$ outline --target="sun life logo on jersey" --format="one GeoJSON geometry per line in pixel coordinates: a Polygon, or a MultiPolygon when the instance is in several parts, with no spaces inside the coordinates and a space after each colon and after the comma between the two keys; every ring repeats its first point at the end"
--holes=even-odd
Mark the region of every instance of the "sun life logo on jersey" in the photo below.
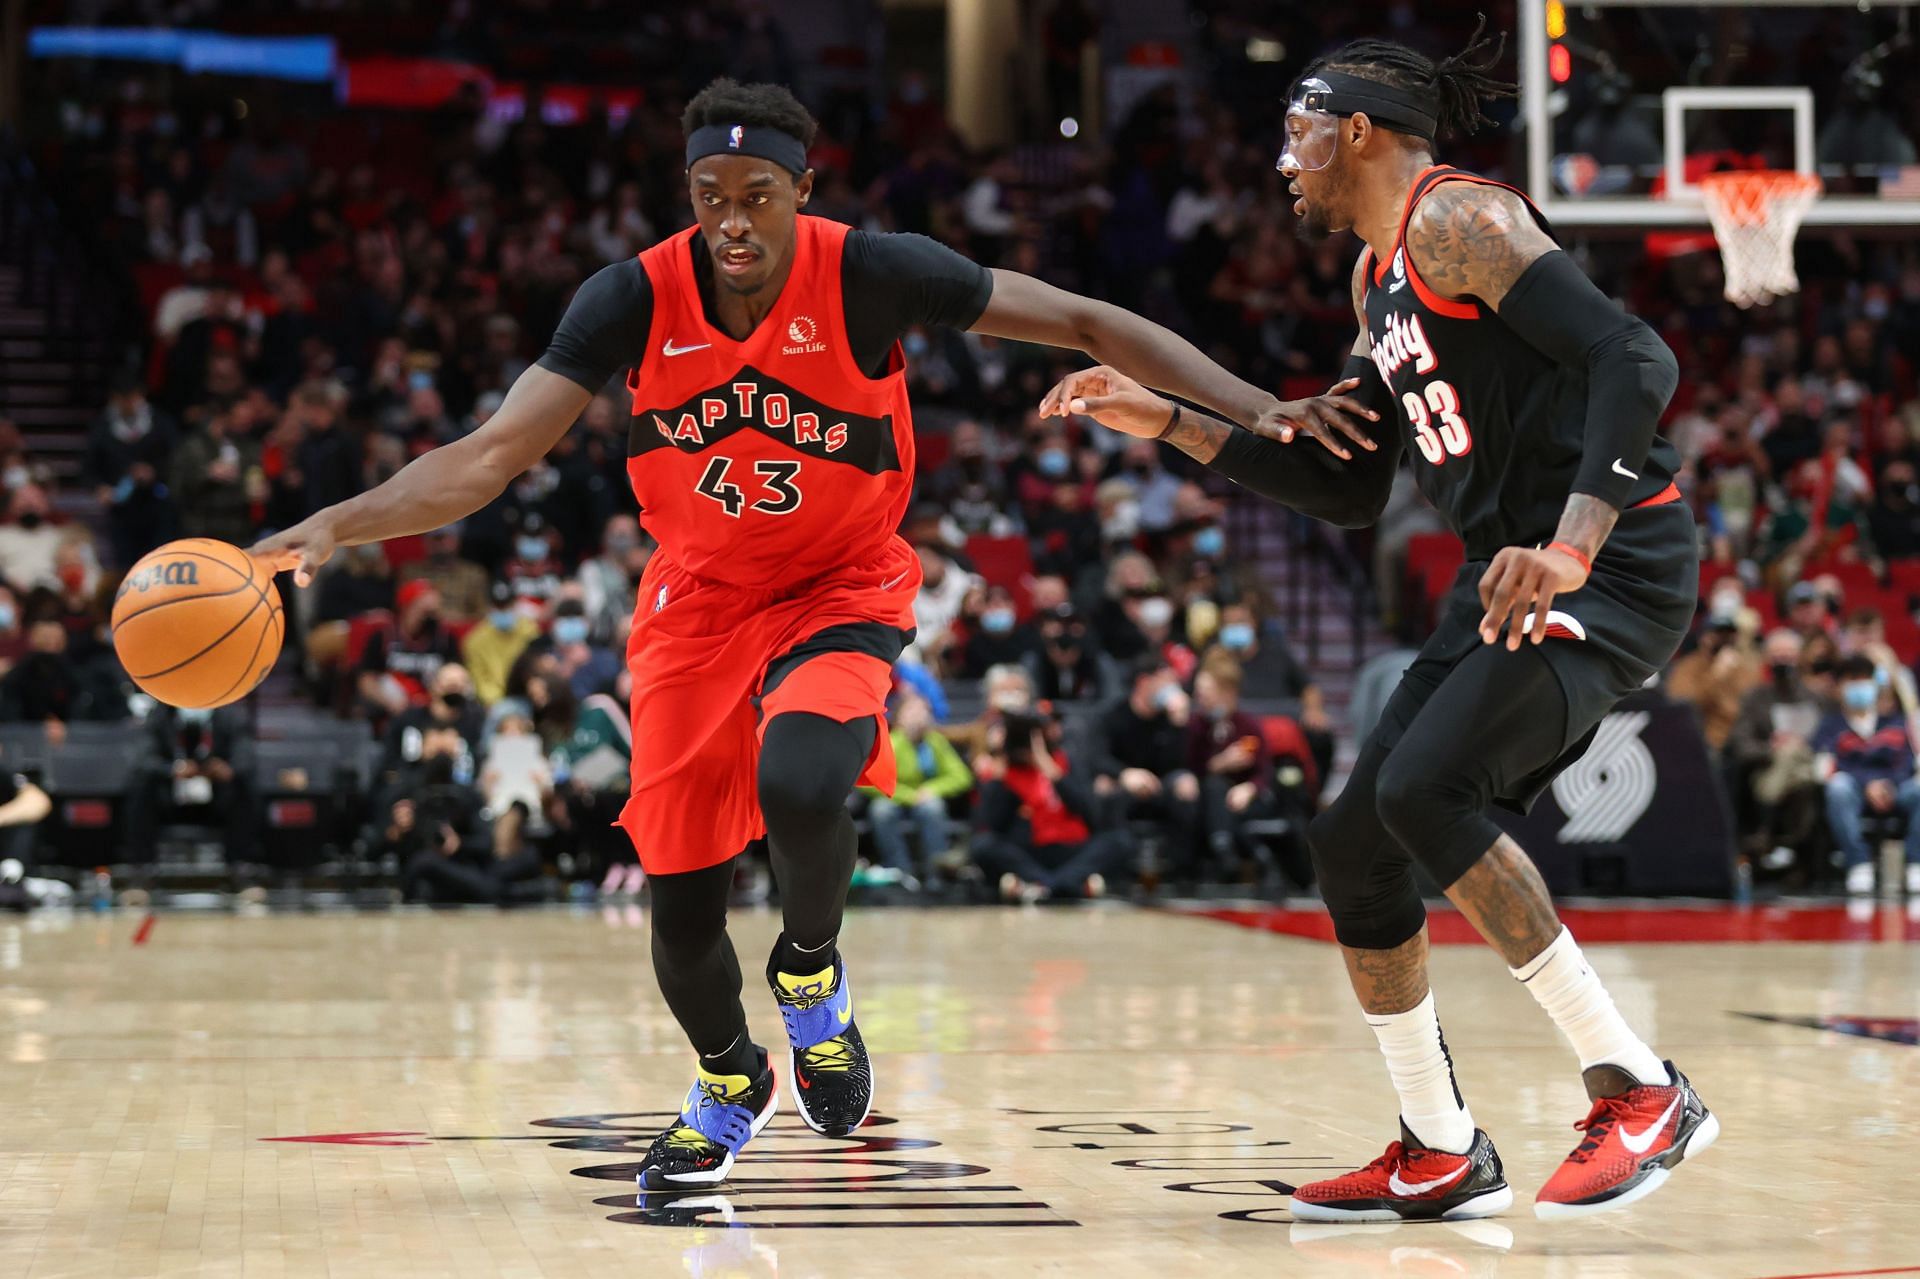
{"type": "Polygon", "coordinates": [[[825,351],[826,343],[817,340],[818,330],[816,320],[804,314],[795,316],[788,325],[787,335],[795,345],[782,346],[782,354],[790,356],[825,351]]]}
{"type": "Polygon", "coordinates": [[[1391,263],[1393,281],[1388,287],[1388,293],[1395,293],[1406,285],[1406,274],[1404,248],[1398,248],[1391,263]]]}
{"type": "Polygon", "coordinates": [[[742,125],[736,125],[731,128],[729,136],[729,145],[731,149],[739,149],[742,145],[744,138],[744,130],[742,125]]]}

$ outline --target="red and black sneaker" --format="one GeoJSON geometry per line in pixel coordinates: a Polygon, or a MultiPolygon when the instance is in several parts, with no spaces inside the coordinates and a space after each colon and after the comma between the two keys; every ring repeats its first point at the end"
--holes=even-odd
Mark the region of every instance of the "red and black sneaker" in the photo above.
{"type": "Polygon", "coordinates": [[[1676,1165],[1708,1148],[1719,1136],[1719,1122],[1705,1107],[1684,1075],[1667,1061],[1671,1084],[1641,1084],[1634,1076],[1612,1065],[1598,1065],[1582,1073],[1593,1106],[1587,1116],[1574,1126],[1585,1133],[1581,1141],[1536,1196],[1536,1216],[1550,1220],[1585,1216],[1623,1207],[1659,1189],[1676,1165]]]}
{"type": "Polygon", "coordinates": [[[1289,1204],[1295,1221],[1392,1222],[1406,1220],[1460,1220],[1497,1215],[1511,1206],[1513,1197],[1495,1149],[1485,1132],[1476,1129],[1470,1149],[1464,1156],[1422,1146],[1402,1120],[1400,1141],[1390,1144],[1383,1155],[1360,1170],[1335,1178],[1297,1187],[1289,1204]]]}

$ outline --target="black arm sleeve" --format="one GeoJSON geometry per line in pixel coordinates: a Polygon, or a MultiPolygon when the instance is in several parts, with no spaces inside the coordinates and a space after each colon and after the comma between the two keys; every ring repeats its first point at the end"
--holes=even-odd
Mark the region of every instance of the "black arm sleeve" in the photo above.
{"type": "Polygon", "coordinates": [[[582,284],[569,305],[546,352],[536,361],[541,367],[574,381],[595,395],[618,373],[642,360],[651,326],[653,299],[649,278],[637,257],[605,266],[582,284]]]}
{"type": "Polygon", "coordinates": [[[1282,444],[1235,427],[1209,467],[1243,487],[1309,516],[1346,528],[1367,527],[1376,522],[1389,499],[1402,448],[1396,411],[1390,405],[1381,409],[1382,421],[1364,425],[1379,447],[1374,451],[1358,450],[1350,461],[1342,461],[1317,443],[1303,439],[1291,444],[1282,444]]]}
{"type": "Polygon", "coordinates": [[[856,364],[871,374],[881,370],[890,347],[912,326],[921,325],[967,329],[979,318],[992,294],[992,277],[987,269],[938,242],[923,235],[871,233],[854,230],[847,235],[842,254],[842,286],[847,305],[846,326],[856,364]]]}
{"type": "Polygon", "coordinates": [[[1533,262],[1499,304],[1499,317],[1517,334],[1562,365],[1587,372],[1588,402],[1582,459],[1571,492],[1596,496],[1618,509],[1625,505],[1651,446],[1661,416],[1678,383],[1677,363],[1671,351],[1645,323],[1628,314],[1597,288],[1564,252],[1552,251],[1533,262]]]}

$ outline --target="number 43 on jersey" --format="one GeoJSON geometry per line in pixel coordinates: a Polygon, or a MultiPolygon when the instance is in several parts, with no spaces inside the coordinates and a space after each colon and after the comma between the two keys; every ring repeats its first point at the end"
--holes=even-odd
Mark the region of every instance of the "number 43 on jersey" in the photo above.
{"type": "MultiPolygon", "coordinates": [[[[803,497],[794,482],[801,470],[801,462],[786,460],[763,460],[752,464],[752,474],[758,481],[761,494],[748,509],[770,515],[787,515],[799,508],[803,497]]],[[[747,503],[746,493],[728,478],[735,463],[733,458],[714,456],[696,485],[696,491],[720,504],[728,516],[738,518],[747,503]]]]}
{"type": "Polygon", "coordinates": [[[1463,457],[1471,452],[1473,445],[1470,425],[1461,417],[1458,393],[1450,382],[1434,381],[1426,385],[1423,394],[1408,390],[1401,399],[1418,448],[1428,462],[1435,465],[1443,464],[1449,457],[1463,457]]]}

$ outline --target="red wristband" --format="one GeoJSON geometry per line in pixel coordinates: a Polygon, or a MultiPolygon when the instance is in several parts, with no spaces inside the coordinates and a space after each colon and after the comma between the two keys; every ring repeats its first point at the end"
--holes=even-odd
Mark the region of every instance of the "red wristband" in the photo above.
{"type": "Polygon", "coordinates": [[[1561,541],[1554,541],[1545,549],[1558,551],[1575,559],[1581,566],[1584,572],[1591,573],[1592,569],[1592,562],[1589,556],[1576,547],[1561,541]]]}

